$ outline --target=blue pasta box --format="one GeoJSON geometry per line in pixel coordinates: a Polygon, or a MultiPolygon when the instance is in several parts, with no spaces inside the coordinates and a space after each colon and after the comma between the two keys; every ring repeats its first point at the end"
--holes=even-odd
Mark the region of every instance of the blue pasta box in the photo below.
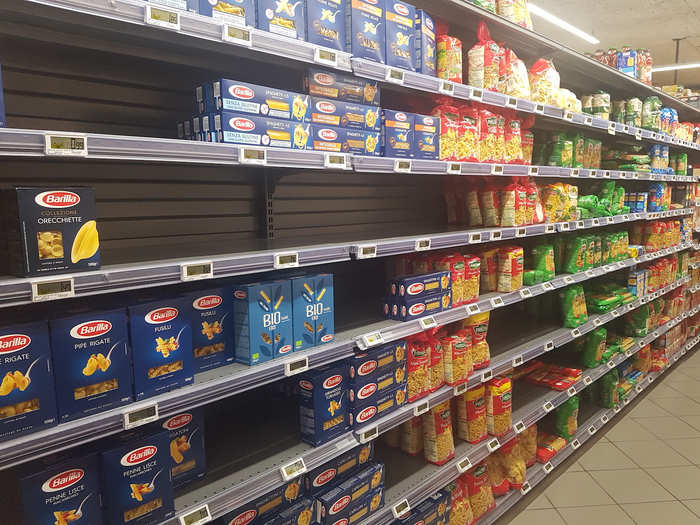
{"type": "Polygon", "coordinates": [[[303,496],[305,487],[304,476],[301,476],[285,483],[269,492],[258,497],[221,517],[219,523],[222,525],[250,525],[263,523],[265,519],[269,519],[277,513],[278,514],[287,509],[298,501],[302,501],[301,497],[303,496]]]}
{"type": "Polygon", "coordinates": [[[183,130],[184,138],[187,140],[191,140],[193,139],[192,130],[192,120],[185,120],[183,123],[183,130]]]}
{"type": "Polygon", "coordinates": [[[401,384],[406,382],[406,362],[401,362],[370,374],[358,377],[351,381],[348,393],[351,404],[361,403],[365,400],[382,393],[401,384]]]}
{"type": "Polygon", "coordinates": [[[234,361],[233,338],[233,303],[229,289],[220,288],[201,291],[192,294],[188,297],[190,321],[192,332],[193,364],[194,373],[200,372],[228,364],[234,361]]]}
{"type": "Polygon", "coordinates": [[[414,117],[413,153],[414,157],[418,159],[437,160],[439,156],[439,148],[440,120],[436,117],[415,114],[414,117]]]}
{"type": "Polygon", "coordinates": [[[324,151],[345,153],[349,153],[366,156],[378,156],[381,154],[380,147],[380,136],[379,132],[375,132],[339,127],[316,125],[311,125],[311,132],[310,147],[317,151],[324,151]]]}
{"type": "Polygon", "coordinates": [[[407,344],[405,340],[398,340],[366,351],[361,353],[357,353],[352,357],[347,360],[347,364],[351,383],[356,385],[361,384],[367,381],[367,377],[395,369],[398,364],[402,364],[406,362],[406,358],[407,344]]]}
{"type": "Polygon", "coordinates": [[[316,521],[321,525],[353,525],[362,521],[369,515],[382,507],[384,500],[383,485],[355,501],[348,503],[339,511],[333,514],[329,514],[321,519],[316,521]]]}
{"type": "MultiPolygon", "coordinates": [[[[449,496],[447,492],[443,490],[435,493],[427,498],[424,503],[434,508],[437,515],[437,520],[442,520],[446,514],[449,503],[449,496]]],[[[433,523],[434,520],[427,521],[429,516],[424,514],[427,523],[433,523]]],[[[420,505],[419,508],[426,508],[420,505]]]]}
{"type": "Polygon", "coordinates": [[[439,271],[430,273],[398,277],[391,282],[390,288],[390,292],[393,296],[404,297],[416,297],[451,290],[450,275],[450,271],[439,271]]]}
{"type": "Polygon", "coordinates": [[[0,376],[3,380],[0,384],[0,441],[11,439],[23,434],[57,424],[57,415],[54,394],[54,378],[49,341],[48,323],[44,321],[21,324],[0,328],[0,376]]]}
{"type": "Polygon", "coordinates": [[[316,521],[320,523],[334,523],[338,515],[342,515],[346,508],[353,503],[363,498],[371,492],[383,487],[384,477],[384,464],[372,462],[344,481],[340,483],[333,488],[317,496],[315,510],[316,521]]]}
{"type": "Polygon", "coordinates": [[[169,443],[170,471],[173,487],[179,487],[204,476],[206,469],[204,434],[204,421],[202,409],[194,409],[173,416],[161,423],[155,423],[169,432],[169,443]]]}
{"type": "Polygon", "coordinates": [[[2,67],[0,63],[0,127],[5,127],[6,125],[5,107],[4,102],[3,86],[2,75],[2,67]]]}
{"type": "Polygon", "coordinates": [[[373,420],[383,416],[393,411],[397,408],[405,404],[407,399],[407,391],[405,382],[388,389],[372,394],[363,399],[355,399],[355,402],[350,404],[349,415],[350,425],[355,427],[363,425],[373,420]]]}
{"type": "Polygon", "coordinates": [[[293,305],[293,318],[294,352],[332,341],[334,337],[334,311],[333,274],[312,274],[291,278],[293,305]]]}
{"type": "Polygon", "coordinates": [[[304,79],[304,86],[309,95],[360,104],[379,105],[380,97],[379,87],[377,81],[353,76],[349,74],[316,68],[309,68],[304,79]]]}
{"type": "Polygon", "coordinates": [[[246,115],[226,111],[222,111],[214,115],[214,125],[218,138],[218,142],[257,146],[265,146],[304,150],[306,150],[310,132],[310,124],[295,122],[284,120],[246,115]]]}
{"type": "Polygon", "coordinates": [[[107,311],[89,312],[52,320],[50,324],[50,332],[55,373],[55,386],[59,423],[118,407],[133,400],[131,352],[128,342],[127,318],[125,309],[107,311]]]}
{"type": "Polygon", "coordinates": [[[47,464],[41,461],[32,465],[26,476],[22,477],[20,482],[24,511],[24,525],[47,524],[67,524],[76,521],[87,524],[99,525],[103,523],[101,506],[100,483],[97,456],[92,454],[84,457],[76,457],[68,460],[47,464]]]}
{"type": "Polygon", "coordinates": [[[304,0],[257,0],[257,18],[256,22],[258,28],[272,33],[290,38],[302,40],[306,40],[306,28],[304,0]]]}
{"type": "Polygon", "coordinates": [[[383,109],[382,114],[383,129],[382,136],[382,149],[385,157],[390,157],[409,158],[413,156],[413,147],[414,119],[413,114],[393,110],[383,109]]]}
{"type": "Polygon", "coordinates": [[[376,106],[355,103],[321,98],[317,97],[312,97],[310,103],[310,118],[312,123],[321,125],[332,126],[340,126],[340,127],[371,131],[381,131],[381,125],[380,108],[376,106]]]}
{"type": "Polygon", "coordinates": [[[312,470],[306,475],[305,480],[307,493],[311,495],[320,493],[336,485],[343,480],[345,480],[358,471],[374,457],[374,453],[373,440],[365,444],[360,445],[328,461],[322,465],[312,470]]]}
{"type": "Polygon", "coordinates": [[[291,282],[286,279],[266,282],[240,285],[233,288],[234,304],[235,361],[249,365],[254,365],[283,356],[293,351],[293,307],[291,282]]]}
{"type": "Polygon", "coordinates": [[[100,467],[103,487],[109,487],[103,494],[104,517],[108,525],[122,525],[126,524],[151,525],[159,524],[174,516],[173,488],[170,475],[169,432],[164,430],[146,435],[136,432],[126,432],[109,439],[110,443],[100,455],[100,467]]]}
{"type": "Polygon", "coordinates": [[[191,120],[192,124],[192,136],[193,140],[198,141],[203,141],[201,130],[201,120],[199,116],[193,116],[191,120]]]}
{"type": "Polygon", "coordinates": [[[384,16],[385,0],[350,0],[350,5],[346,17],[346,50],[355,57],[385,64],[385,51],[386,25],[384,16]]]}
{"type": "Polygon", "coordinates": [[[191,327],[186,302],[178,297],[166,300],[135,305],[128,308],[130,340],[133,358],[133,369],[134,391],[137,400],[166,392],[193,383],[193,360],[191,327]]]}
{"type": "Polygon", "coordinates": [[[260,525],[306,525],[312,523],[313,513],[314,501],[308,498],[304,498],[286,509],[281,511],[278,515],[269,518],[260,522],[260,525]]]}
{"type": "Polygon", "coordinates": [[[209,82],[198,86],[195,89],[196,110],[201,115],[207,113],[211,113],[216,111],[216,103],[213,96],[213,83],[209,82]]]}
{"type": "Polygon", "coordinates": [[[302,122],[310,120],[309,109],[309,96],[283,90],[227,79],[213,81],[211,90],[216,109],[230,111],[242,114],[302,122]]]}
{"type": "Polygon", "coordinates": [[[342,51],[345,51],[346,41],[346,0],[305,0],[306,4],[307,38],[308,42],[322,46],[342,51]]]}
{"type": "Polygon", "coordinates": [[[416,72],[431,76],[436,76],[436,60],[437,56],[436,37],[434,22],[428,13],[421,9],[416,9],[415,20],[415,60],[416,72]]]}
{"type": "Polygon", "coordinates": [[[298,398],[300,414],[300,421],[302,440],[315,446],[325,443],[349,431],[347,390],[348,386],[348,377],[347,368],[341,364],[335,364],[314,369],[302,374],[298,380],[299,390],[298,398]]]}
{"type": "Polygon", "coordinates": [[[392,318],[403,321],[413,320],[423,316],[438,313],[444,310],[451,308],[451,290],[444,291],[422,296],[413,296],[397,297],[392,306],[392,318]]]}
{"type": "Polygon", "coordinates": [[[240,27],[250,26],[255,28],[256,22],[256,13],[255,0],[188,0],[196,5],[197,11],[200,15],[207,16],[224,23],[240,27]]]}
{"type": "Polygon", "coordinates": [[[416,35],[414,26],[416,14],[414,6],[399,0],[388,0],[385,5],[386,37],[386,64],[410,71],[415,71],[415,56],[416,46],[415,41],[416,35]]]}

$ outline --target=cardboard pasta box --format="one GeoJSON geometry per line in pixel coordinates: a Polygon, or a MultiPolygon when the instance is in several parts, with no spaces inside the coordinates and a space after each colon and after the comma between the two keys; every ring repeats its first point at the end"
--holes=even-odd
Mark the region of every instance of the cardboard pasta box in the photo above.
{"type": "Polygon", "coordinates": [[[338,484],[363,468],[374,456],[374,451],[373,440],[365,444],[360,445],[328,461],[322,465],[312,470],[305,476],[306,488],[307,492],[311,495],[320,493],[338,484]]]}
{"type": "Polygon", "coordinates": [[[204,432],[204,419],[202,409],[194,409],[173,416],[164,421],[153,424],[169,432],[169,442],[170,470],[173,486],[179,487],[204,476],[206,471],[204,432]]]}
{"type": "Polygon", "coordinates": [[[385,51],[386,25],[384,16],[385,0],[351,0],[346,17],[346,35],[347,41],[346,50],[351,53],[354,57],[361,58],[385,64],[385,51]]]}
{"type": "Polygon", "coordinates": [[[311,43],[334,49],[341,51],[345,51],[346,41],[346,0],[306,0],[307,41],[311,43]]]}
{"type": "Polygon", "coordinates": [[[308,121],[310,117],[309,112],[309,96],[280,89],[253,84],[235,80],[220,79],[213,81],[210,88],[205,89],[205,93],[211,93],[216,110],[224,110],[249,115],[302,122],[308,121]]]}
{"type": "Polygon", "coordinates": [[[347,368],[342,364],[336,364],[317,368],[301,374],[298,383],[299,388],[298,401],[299,405],[302,440],[315,446],[329,441],[348,431],[349,427],[348,414],[348,381],[347,368]]]}
{"type": "Polygon", "coordinates": [[[193,365],[194,374],[200,372],[228,364],[234,361],[233,308],[231,288],[218,288],[200,291],[188,295],[189,314],[192,331],[193,365]]]}
{"type": "Polygon", "coordinates": [[[256,22],[256,13],[255,0],[188,0],[190,4],[198,14],[211,17],[215,20],[228,24],[240,27],[250,26],[255,28],[256,22]]]}
{"type": "Polygon", "coordinates": [[[300,0],[257,0],[257,28],[276,34],[293,39],[306,40],[306,32],[305,11],[304,2],[300,0]]]}
{"type": "Polygon", "coordinates": [[[386,33],[385,48],[386,64],[410,71],[415,71],[415,24],[416,12],[414,6],[399,0],[391,0],[386,3],[385,16],[386,33]]]}
{"type": "Polygon", "coordinates": [[[226,111],[221,111],[214,114],[214,129],[217,135],[217,142],[254,146],[273,147],[303,150],[307,149],[310,132],[310,124],[271,118],[259,117],[226,111]]]}
{"type": "Polygon", "coordinates": [[[294,504],[303,500],[305,483],[303,474],[302,476],[289,481],[283,484],[269,492],[259,496],[248,502],[244,505],[234,510],[227,513],[219,519],[218,523],[222,525],[245,525],[263,523],[268,519],[274,515],[290,508],[294,504]]]}
{"type": "Polygon", "coordinates": [[[379,107],[370,105],[342,101],[316,97],[312,97],[310,101],[310,117],[312,124],[350,128],[361,130],[378,132],[381,131],[381,116],[379,107]]]}
{"type": "Polygon", "coordinates": [[[334,309],[333,274],[314,274],[291,278],[293,305],[293,319],[294,351],[302,350],[308,348],[330,342],[334,337],[334,309]]]}

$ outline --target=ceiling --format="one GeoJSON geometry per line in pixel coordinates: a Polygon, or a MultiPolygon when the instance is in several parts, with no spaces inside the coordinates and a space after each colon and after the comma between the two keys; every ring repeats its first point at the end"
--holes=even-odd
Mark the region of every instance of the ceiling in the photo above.
{"type": "MultiPolygon", "coordinates": [[[[700,0],[532,0],[533,3],[599,39],[601,43],[593,45],[563,30],[541,18],[533,15],[533,24],[536,31],[581,52],[593,52],[597,49],[620,48],[624,46],[650,49],[654,66],[669,65],[675,63],[675,44],[672,38],[684,38],[680,43],[679,63],[700,63],[700,0]]],[[[678,71],[677,83],[700,91],[700,68],[678,71]]],[[[658,86],[674,83],[674,72],[661,72],[653,74],[653,83],[658,86]]]]}

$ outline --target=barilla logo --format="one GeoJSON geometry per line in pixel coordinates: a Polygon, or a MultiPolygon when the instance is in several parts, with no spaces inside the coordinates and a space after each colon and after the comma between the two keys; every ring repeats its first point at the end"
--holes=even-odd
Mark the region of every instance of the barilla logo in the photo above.
{"type": "Polygon", "coordinates": [[[376,406],[369,406],[361,411],[357,416],[357,422],[362,423],[370,420],[376,414],[377,410],[376,406]]]}
{"type": "Polygon", "coordinates": [[[41,206],[52,208],[61,208],[72,207],[80,202],[80,197],[75,193],[68,191],[58,190],[60,191],[53,191],[43,192],[35,196],[35,203],[41,206]]]}
{"type": "Polygon", "coordinates": [[[248,294],[244,291],[240,290],[236,290],[234,293],[234,297],[240,299],[246,299],[247,295],[248,294]]]}
{"type": "Polygon", "coordinates": [[[291,351],[292,349],[291,345],[286,345],[282,347],[277,351],[281,354],[285,354],[291,351]]]}
{"type": "Polygon", "coordinates": [[[251,89],[245,86],[239,85],[234,85],[229,88],[230,94],[235,97],[241,99],[251,99],[255,96],[255,92],[251,89]]]}
{"type": "MultiPolygon", "coordinates": [[[[348,525],[349,522],[347,518],[343,518],[333,523],[332,525],[348,525]]],[[[366,0],[368,1],[370,0],[366,0]]]]}
{"type": "Polygon", "coordinates": [[[322,335],[321,340],[323,342],[328,342],[332,340],[333,336],[332,334],[327,334],[323,336],[322,335]]]}
{"type": "Polygon", "coordinates": [[[399,112],[395,114],[395,116],[396,120],[401,121],[406,121],[407,119],[407,118],[406,114],[399,112]]]}
{"type": "Polygon", "coordinates": [[[145,319],[147,323],[152,324],[159,324],[175,319],[178,315],[178,309],[173,307],[164,307],[150,312],[146,314],[145,319]]]}
{"type": "Polygon", "coordinates": [[[423,123],[427,125],[433,125],[434,123],[434,122],[433,118],[429,117],[423,117],[423,123]]]}
{"type": "Polygon", "coordinates": [[[407,293],[410,295],[416,295],[424,291],[425,287],[423,283],[414,283],[407,288],[407,293]]]}
{"type": "Polygon", "coordinates": [[[409,9],[405,6],[401,4],[397,3],[395,3],[393,7],[394,7],[394,11],[401,15],[406,16],[410,15],[409,14],[409,9]]]}
{"type": "Polygon", "coordinates": [[[351,495],[346,495],[338,500],[330,507],[329,512],[330,515],[336,514],[342,510],[350,503],[351,499],[351,495]]]}
{"type": "Polygon", "coordinates": [[[373,372],[377,368],[378,364],[376,360],[372,360],[364,363],[360,366],[357,373],[361,376],[367,375],[373,372]]]}
{"type": "Polygon", "coordinates": [[[109,321],[103,320],[96,320],[87,322],[74,326],[70,331],[71,337],[78,339],[85,339],[100,336],[107,333],[112,329],[112,325],[109,321]]]}
{"type": "MultiPolygon", "coordinates": [[[[332,85],[334,81],[334,77],[328,74],[322,73],[316,73],[314,76],[314,80],[318,83],[322,85],[332,85]]],[[[372,0],[367,0],[370,1],[372,0]]]]}
{"type": "Polygon", "coordinates": [[[317,102],[316,107],[317,110],[327,114],[334,113],[336,110],[336,106],[331,102],[322,100],[322,101],[317,102]]]}
{"type": "Polygon", "coordinates": [[[321,487],[335,478],[337,471],[335,468],[331,468],[326,470],[321,473],[314,479],[312,483],[314,487],[321,487]]]}
{"type": "Polygon", "coordinates": [[[377,383],[369,383],[360,389],[357,394],[358,399],[365,399],[369,397],[377,391],[377,383]]]}
{"type": "Polygon", "coordinates": [[[169,430],[175,430],[184,426],[190,423],[193,418],[192,414],[188,413],[184,413],[175,416],[169,419],[163,423],[162,428],[169,430]]]}
{"type": "Polygon", "coordinates": [[[121,465],[126,467],[136,465],[146,461],[154,456],[157,452],[157,447],[149,445],[131,451],[126,454],[121,458],[120,463],[121,465]]]}
{"type": "Polygon", "coordinates": [[[253,521],[257,514],[257,511],[254,509],[250,509],[240,514],[228,523],[228,525],[246,525],[253,521]]]}
{"type": "Polygon", "coordinates": [[[0,354],[5,353],[10,353],[26,348],[31,343],[31,339],[29,336],[21,334],[12,334],[0,337],[0,354]]]}
{"type": "Polygon", "coordinates": [[[43,492],[55,492],[60,491],[73,485],[82,479],[86,473],[81,469],[72,469],[60,473],[52,477],[43,483],[41,488],[43,492]]]}
{"type": "Polygon", "coordinates": [[[319,130],[318,134],[321,139],[328,141],[333,141],[337,139],[338,135],[334,130],[328,128],[324,128],[324,129],[319,130]]]}
{"type": "Polygon", "coordinates": [[[239,117],[230,119],[229,123],[231,127],[237,130],[244,131],[251,131],[255,129],[255,125],[254,122],[246,118],[239,117]]]}
{"type": "Polygon", "coordinates": [[[417,315],[423,312],[426,308],[425,303],[419,303],[412,305],[409,309],[409,313],[412,315],[417,315]]]}
{"type": "Polygon", "coordinates": [[[222,297],[215,295],[211,295],[198,298],[193,302],[193,307],[198,310],[205,310],[217,307],[223,303],[222,297]]]}
{"type": "Polygon", "coordinates": [[[301,380],[300,382],[299,380],[299,385],[302,389],[310,391],[313,390],[313,384],[310,382],[306,380],[301,380]]]}
{"type": "Polygon", "coordinates": [[[334,387],[338,385],[342,382],[342,376],[340,375],[334,375],[329,377],[323,382],[323,386],[325,389],[329,389],[334,387]]]}

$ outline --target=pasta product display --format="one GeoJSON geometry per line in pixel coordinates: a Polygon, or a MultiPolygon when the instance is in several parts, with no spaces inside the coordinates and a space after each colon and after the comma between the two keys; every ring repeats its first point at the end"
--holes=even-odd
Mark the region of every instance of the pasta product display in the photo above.
{"type": "Polygon", "coordinates": [[[447,525],[461,525],[473,523],[474,519],[470,500],[467,488],[462,481],[458,479],[447,485],[444,490],[449,495],[448,499],[450,503],[447,525]]]}
{"type": "Polygon", "coordinates": [[[586,300],[584,291],[582,286],[578,285],[572,285],[560,292],[563,322],[563,326],[569,328],[575,328],[588,321],[588,316],[586,306],[586,300]]]}
{"type": "Polygon", "coordinates": [[[466,381],[472,369],[472,361],[470,351],[472,344],[472,340],[471,333],[468,332],[461,335],[452,335],[444,337],[440,341],[442,345],[445,374],[445,382],[450,385],[453,386],[466,381]]]}
{"type": "Polygon", "coordinates": [[[522,247],[516,246],[507,246],[499,249],[497,258],[498,270],[498,285],[497,290],[500,292],[511,292],[520,289],[523,285],[523,262],[524,256],[522,247]]]}
{"type": "Polygon", "coordinates": [[[486,465],[492,492],[494,496],[501,496],[507,494],[510,489],[510,484],[506,476],[506,469],[501,456],[497,452],[486,457],[485,462],[486,465]]]}
{"type": "Polygon", "coordinates": [[[555,94],[560,86],[560,77],[552,62],[546,59],[539,59],[530,67],[529,74],[529,81],[532,101],[538,103],[555,105],[555,94]]]}
{"type": "Polygon", "coordinates": [[[512,391],[511,380],[506,377],[496,377],[488,382],[486,388],[487,424],[487,429],[490,435],[500,436],[511,429],[512,397],[512,391]]]}
{"type": "Polygon", "coordinates": [[[554,415],[554,425],[557,433],[567,441],[572,439],[576,434],[578,427],[579,396],[572,396],[556,409],[554,415]]]}
{"type": "Polygon", "coordinates": [[[463,79],[462,52],[462,42],[457,38],[444,34],[437,36],[437,77],[446,80],[453,82],[462,83],[463,79]]]}
{"type": "Polygon", "coordinates": [[[461,322],[462,329],[471,331],[471,360],[475,370],[487,367],[490,363],[490,351],[488,343],[486,339],[488,332],[488,325],[490,316],[490,312],[485,312],[473,315],[468,317],[461,322]]]}
{"type": "Polygon", "coordinates": [[[427,341],[427,347],[429,348],[430,358],[428,365],[429,381],[429,391],[433,392],[445,384],[445,367],[443,363],[443,345],[439,337],[434,334],[426,335],[427,341]]]}
{"type": "Polygon", "coordinates": [[[493,496],[486,463],[482,461],[463,474],[459,479],[465,484],[472,509],[474,520],[478,520],[480,518],[495,506],[495,502],[493,496]]]}
{"type": "Polygon", "coordinates": [[[549,461],[561,450],[567,445],[567,440],[560,436],[546,433],[538,430],[537,441],[537,461],[541,463],[545,463],[549,461]]]}
{"type": "Polygon", "coordinates": [[[449,401],[445,401],[431,408],[423,417],[424,457],[428,462],[440,465],[443,464],[453,457],[455,452],[449,401]]]}
{"type": "Polygon", "coordinates": [[[492,40],[488,28],[482,20],[479,24],[477,33],[478,43],[468,51],[468,81],[469,85],[479,88],[499,91],[499,86],[501,69],[506,64],[502,64],[503,55],[498,44],[492,40]]]}
{"type": "Polygon", "coordinates": [[[487,438],[485,385],[479,385],[470,389],[465,393],[457,397],[457,429],[458,437],[463,440],[474,444],[482,441],[487,438]]]}
{"type": "Polygon", "coordinates": [[[502,444],[495,454],[498,458],[505,477],[511,489],[519,490],[522,486],[526,479],[526,462],[522,459],[520,450],[521,444],[521,439],[517,436],[512,439],[502,444]]]}
{"type": "Polygon", "coordinates": [[[536,424],[532,424],[519,434],[520,442],[519,452],[521,457],[525,463],[527,468],[535,464],[537,460],[537,440],[538,430],[536,424]]]}
{"type": "MultiPolygon", "coordinates": [[[[408,402],[412,402],[429,393],[429,383],[428,366],[430,357],[424,341],[415,336],[407,339],[407,388],[408,402]]],[[[443,360],[445,350],[443,345],[443,360]]]]}

